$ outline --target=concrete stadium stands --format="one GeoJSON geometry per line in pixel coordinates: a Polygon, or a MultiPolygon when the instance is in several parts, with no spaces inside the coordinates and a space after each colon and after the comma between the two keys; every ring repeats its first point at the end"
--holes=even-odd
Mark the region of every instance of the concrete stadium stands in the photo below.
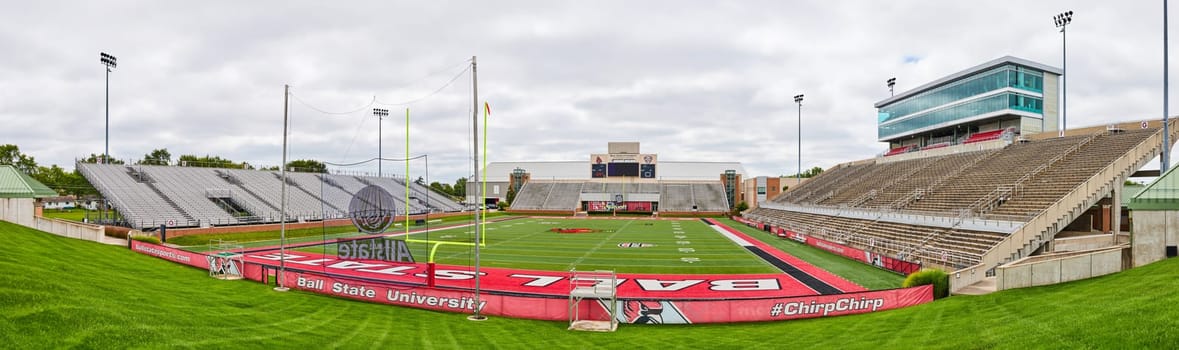
{"type": "Polygon", "coordinates": [[[514,199],[511,208],[515,210],[577,210],[583,201],[614,201],[615,195],[623,195],[626,201],[658,202],[658,210],[662,212],[727,212],[729,208],[723,185],[719,183],[687,182],[671,182],[616,183],[595,181],[556,181],[532,180],[524,185],[514,199]]]}
{"type": "Polygon", "coordinates": [[[955,271],[955,290],[980,279],[1000,264],[1032,254],[1054,238],[1055,234],[1104,197],[1121,195],[1120,187],[1127,177],[1158,154],[1162,142],[1161,122],[1129,123],[1073,130],[1064,137],[1045,135],[1008,141],[988,141],[999,133],[981,134],[970,146],[992,142],[1005,142],[996,148],[940,147],[929,151],[933,156],[920,157],[923,151],[892,157],[882,157],[838,165],[744,214],[747,218],[884,254],[922,262],[955,271]]]}

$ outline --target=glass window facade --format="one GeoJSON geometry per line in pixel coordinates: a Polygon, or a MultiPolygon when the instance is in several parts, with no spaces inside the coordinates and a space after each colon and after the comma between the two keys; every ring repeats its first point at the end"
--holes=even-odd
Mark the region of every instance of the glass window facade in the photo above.
{"type": "Polygon", "coordinates": [[[1015,93],[1007,92],[976,100],[914,115],[902,120],[896,120],[880,123],[878,130],[878,138],[884,139],[914,130],[988,113],[1009,109],[1042,114],[1043,102],[1041,98],[1015,93]]]}
{"type": "Polygon", "coordinates": [[[1039,93],[1043,93],[1043,73],[1038,71],[1013,65],[1005,65],[941,87],[915,95],[897,103],[882,107],[878,111],[878,122],[883,123],[893,120],[904,118],[918,112],[989,92],[1009,87],[1022,90],[1039,93]]]}

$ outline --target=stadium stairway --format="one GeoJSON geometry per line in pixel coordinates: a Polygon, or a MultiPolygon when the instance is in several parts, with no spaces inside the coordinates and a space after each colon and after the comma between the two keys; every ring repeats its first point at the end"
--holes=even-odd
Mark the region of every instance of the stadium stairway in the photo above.
{"type": "MultiPolygon", "coordinates": [[[[1120,201],[1122,185],[1129,176],[1160,154],[1163,138],[1161,123],[1155,122],[1156,126],[1150,134],[1093,175],[1069,190],[1046,208],[1040,211],[1024,224],[982,255],[979,264],[951,272],[951,291],[956,293],[972,285],[985,282],[985,278],[993,275],[994,268],[1002,264],[1033,254],[1045,244],[1053,240],[1056,234],[1107,195],[1113,195],[1115,203],[1120,201]]],[[[1138,123],[1124,123],[1120,125],[1109,126],[1107,133],[1138,129],[1138,123]]],[[[1093,147],[1108,147],[1101,139],[1116,142],[1119,137],[1115,135],[1103,135],[1094,141],[1093,147]]],[[[1170,139],[1173,145],[1177,133],[1175,123],[1172,119],[1170,139]]],[[[1099,132],[1097,129],[1088,132],[1099,132]]]]}

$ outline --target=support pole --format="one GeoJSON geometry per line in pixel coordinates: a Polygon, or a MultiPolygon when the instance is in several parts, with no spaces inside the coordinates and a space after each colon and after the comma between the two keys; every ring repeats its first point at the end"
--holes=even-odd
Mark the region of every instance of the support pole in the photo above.
{"type": "Polygon", "coordinates": [[[282,162],[280,169],[280,174],[282,178],[281,193],[280,226],[280,269],[277,278],[278,286],[274,288],[275,291],[284,292],[289,290],[285,284],[285,241],[287,210],[287,180],[286,173],[288,144],[287,146],[289,118],[288,116],[289,96],[289,85],[284,85],[283,135],[282,162]]]}
{"type": "Polygon", "coordinates": [[[1163,56],[1164,70],[1164,77],[1163,98],[1164,104],[1163,127],[1163,144],[1161,156],[1160,176],[1169,169],[1171,149],[1169,126],[1169,69],[1168,28],[1168,11],[1167,0],[1163,0],[1163,46],[1164,52],[1163,56]]]}
{"type": "Polygon", "coordinates": [[[410,232],[410,225],[411,221],[410,214],[410,194],[409,170],[410,152],[409,148],[410,142],[410,130],[409,126],[410,118],[409,109],[406,107],[406,133],[405,156],[405,176],[404,180],[405,184],[405,234],[408,239],[410,232]]]}
{"type": "Polygon", "coordinates": [[[1067,26],[1061,27],[1062,39],[1062,69],[1064,81],[1062,85],[1062,95],[1061,99],[1062,103],[1061,111],[1062,117],[1062,122],[1059,134],[1060,137],[1064,137],[1067,126],[1067,81],[1070,79],[1067,76],[1067,37],[1066,30],[1067,26]]]}
{"type": "MultiPolygon", "coordinates": [[[[486,316],[481,315],[480,272],[480,241],[482,229],[478,223],[480,222],[480,210],[476,209],[474,214],[475,228],[475,290],[473,312],[472,316],[468,316],[468,320],[477,321],[485,320],[486,316]]],[[[473,142],[473,160],[474,172],[473,177],[476,181],[480,179],[478,140],[479,129],[478,116],[477,69],[476,56],[472,56],[471,63],[473,98],[472,120],[473,128],[472,132],[473,142]]]]}

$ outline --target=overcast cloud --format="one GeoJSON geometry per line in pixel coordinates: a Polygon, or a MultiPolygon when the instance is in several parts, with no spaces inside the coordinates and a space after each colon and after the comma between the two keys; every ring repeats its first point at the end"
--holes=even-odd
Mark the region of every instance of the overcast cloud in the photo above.
{"type": "MultiPolygon", "coordinates": [[[[119,64],[111,75],[111,154],[120,159],[138,159],[155,148],[166,148],[174,154],[214,155],[258,165],[280,164],[284,83],[292,85],[290,157],[345,163],[376,157],[378,131],[373,106],[392,110],[383,125],[385,158],[405,156],[404,106],[368,105],[373,101],[395,103],[429,97],[411,105],[411,154],[428,154],[432,180],[449,182],[470,172],[471,76],[463,72],[471,56],[478,56],[479,99],[491,104],[489,161],[588,160],[588,154],[605,151],[606,141],[640,141],[644,152],[659,153],[661,160],[743,162],[750,175],[793,174],[798,156],[798,110],[791,97],[802,93],[802,167],[807,168],[872,157],[886,148],[876,141],[874,103],[889,96],[884,80],[896,76],[898,93],[991,59],[1011,55],[1060,67],[1062,39],[1050,19],[1060,11],[1076,11],[1068,32],[1068,126],[1082,126],[1162,117],[1162,4],[1158,1],[896,1],[658,1],[404,2],[377,1],[171,2],[167,1],[9,2],[0,16],[0,144],[13,143],[42,163],[72,168],[73,159],[103,150],[104,69],[98,61],[99,51],[117,55],[119,64]]],[[[386,163],[385,172],[403,173],[403,165],[386,163]]]]}

